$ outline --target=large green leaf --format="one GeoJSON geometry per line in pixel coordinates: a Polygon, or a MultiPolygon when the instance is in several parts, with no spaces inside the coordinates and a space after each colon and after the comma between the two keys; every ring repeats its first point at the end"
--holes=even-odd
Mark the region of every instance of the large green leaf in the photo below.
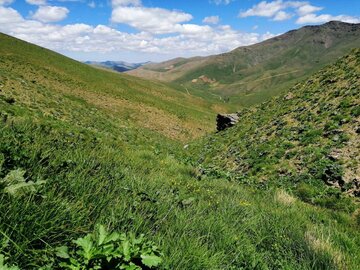
{"type": "Polygon", "coordinates": [[[105,227],[106,226],[100,225],[99,224],[98,231],[98,245],[101,246],[105,241],[107,237],[108,233],[105,227]]]}
{"type": "Polygon", "coordinates": [[[68,252],[68,247],[66,246],[62,246],[57,248],[56,249],[56,256],[60,257],[61,258],[66,259],[70,258],[70,256],[68,252]]]}
{"type": "Polygon", "coordinates": [[[151,267],[155,267],[162,263],[162,259],[158,256],[154,255],[141,255],[142,263],[146,266],[151,267]]]}
{"type": "Polygon", "coordinates": [[[30,181],[26,182],[26,180],[24,177],[26,170],[17,169],[11,171],[2,179],[0,181],[5,186],[3,191],[8,194],[14,197],[16,197],[24,195],[30,193],[34,193],[36,192],[38,187],[39,187],[45,183],[45,181],[35,181],[37,182],[30,181]]]}
{"type": "Polygon", "coordinates": [[[91,235],[92,234],[89,234],[83,238],[79,238],[73,242],[83,249],[80,251],[78,253],[83,256],[86,260],[90,260],[91,259],[93,255],[94,245],[91,235]]]}

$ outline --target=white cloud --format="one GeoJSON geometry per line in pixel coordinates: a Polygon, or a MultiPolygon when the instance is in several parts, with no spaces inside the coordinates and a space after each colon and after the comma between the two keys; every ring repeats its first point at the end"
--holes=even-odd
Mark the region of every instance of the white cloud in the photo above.
{"type": "Polygon", "coordinates": [[[218,5],[222,5],[220,4],[227,5],[229,4],[233,1],[235,0],[210,0],[210,4],[211,3],[218,5]]]}
{"type": "Polygon", "coordinates": [[[122,53],[127,54],[136,53],[136,55],[143,54],[151,55],[151,57],[161,59],[179,56],[210,55],[229,51],[238,47],[255,43],[273,36],[271,33],[260,35],[256,33],[246,33],[234,30],[228,25],[223,25],[211,27],[192,24],[178,24],[179,19],[171,21],[173,30],[178,31],[178,34],[164,37],[155,35],[149,32],[129,33],[122,32],[108,26],[102,25],[92,26],[85,24],[71,24],[63,26],[24,18],[15,10],[11,8],[0,7],[0,31],[19,38],[62,53],[80,55],[85,53],[98,54],[106,54],[110,53],[117,54],[122,53]]]}
{"type": "Polygon", "coordinates": [[[205,17],[202,22],[204,23],[213,24],[218,24],[220,20],[219,16],[208,16],[210,17],[205,17]]]}
{"type": "Polygon", "coordinates": [[[8,8],[0,6],[0,24],[9,24],[9,27],[12,23],[16,23],[21,21],[22,19],[21,15],[15,10],[11,8],[8,8]]]}
{"type": "MultiPolygon", "coordinates": [[[[119,1],[113,8],[112,21],[126,23],[140,30],[138,33],[126,33],[109,26],[101,25],[92,26],[87,24],[74,24],[62,25],[51,23],[65,18],[69,11],[56,12],[59,10],[50,9],[45,12],[47,8],[55,8],[46,6],[40,6],[31,19],[24,18],[13,8],[0,6],[0,31],[38,45],[72,56],[110,54],[115,55],[147,55],[153,59],[165,59],[180,56],[208,55],[226,52],[235,48],[256,43],[273,36],[271,33],[260,35],[256,33],[247,33],[234,30],[230,25],[199,25],[190,23],[193,15],[179,11],[174,11],[158,8],[148,8],[141,6],[135,6],[137,2],[122,1],[121,6],[119,1]],[[157,34],[171,34],[166,36],[157,34]]],[[[218,18],[211,19],[214,23],[218,18]]],[[[84,3],[89,3],[89,0],[84,3]]]]}
{"type": "Polygon", "coordinates": [[[46,5],[46,0],[26,0],[27,3],[33,5],[46,5]]]}
{"type": "Polygon", "coordinates": [[[57,22],[62,20],[66,18],[69,12],[68,8],[63,7],[53,6],[40,6],[33,16],[31,17],[42,22],[57,22]]]}
{"type": "Polygon", "coordinates": [[[113,7],[120,6],[141,6],[141,0],[112,0],[112,5],[113,7]]]}
{"type": "Polygon", "coordinates": [[[299,17],[296,22],[298,24],[318,23],[323,23],[331,21],[340,21],[350,23],[360,23],[360,17],[354,17],[346,15],[341,15],[335,16],[327,14],[318,15],[314,14],[306,14],[306,15],[299,17]]]}
{"type": "Polygon", "coordinates": [[[318,15],[314,13],[323,9],[323,7],[313,6],[307,1],[290,1],[276,0],[274,1],[263,1],[253,6],[249,9],[245,11],[239,12],[239,17],[244,18],[252,16],[268,17],[275,21],[280,21],[287,20],[291,18],[295,15],[299,16],[296,21],[297,24],[316,23],[322,23],[327,22],[333,20],[337,20],[345,22],[354,23],[359,23],[360,21],[359,17],[354,17],[346,15],[338,15],[336,16],[328,14],[322,14],[318,15]]]}
{"type": "Polygon", "coordinates": [[[311,5],[308,1],[290,1],[276,0],[274,1],[263,1],[255,5],[251,8],[245,11],[239,12],[239,17],[243,18],[252,16],[271,17],[276,17],[279,12],[283,12],[290,9],[295,10],[298,14],[303,15],[314,12],[322,10],[324,8],[311,5]]]}
{"type": "Polygon", "coordinates": [[[12,3],[14,1],[12,0],[0,0],[0,5],[8,5],[12,3]]]}
{"type": "Polygon", "coordinates": [[[245,11],[240,13],[239,16],[243,18],[253,16],[273,17],[276,13],[284,9],[285,8],[283,4],[282,0],[276,0],[278,1],[269,2],[263,1],[249,9],[245,11]]]}
{"type": "Polygon", "coordinates": [[[324,8],[320,7],[313,6],[309,4],[306,4],[302,6],[297,9],[298,14],[301,15],[305,15],[311,13],[315,13],[313,12],[319,11],[323,9],[324,8]]]}
{"type": "Polygon", "coordinates": [[[183,12],[175,11],[171,11],[166,9],[158,8],[134,7],[127,7],[119,6],[113,9],[111,20],[116,23],[122,23],[127,24],[133,27],[142,31],[147,31],[158,34],[179,32],[183,27],[179,23],[190,21],[192,19],[192,15],[183,12]]]}
{"type": "Polygon", "coordinates": [[[275,21],[282,21],[290,19],[292,16],[293,15],[284,11],[280,11],[276,13],[273,19],[275,21]]]}

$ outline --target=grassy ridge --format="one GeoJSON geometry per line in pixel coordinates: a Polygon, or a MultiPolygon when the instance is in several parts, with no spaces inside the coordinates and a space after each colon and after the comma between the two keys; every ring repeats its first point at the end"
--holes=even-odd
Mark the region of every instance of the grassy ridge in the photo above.
{"type": "Polygon", "coordinates": [[[245,109],[238,112],[240,118],[239,122],[235,127],[203,139],[198,146],[194,145],[194,154],[200,167],[204,174],[210,177],[224,177],[261,188],[267,188],[275,186],[291,190],[306,202],[352,213],[358,207],[355,201],[343,195],[341,191],[357,197],[360,195],[359,184],[360,162],[359,141],[360,113],[359,85],[360,79],[360,50],[356,49],[350,54],[301,83],[291,88],[287,95],[275,98],[252,109],[245,109]]]}
{"type": "MultiPolygon", "coordinates": [[[[282,189],[261,190],[231,182],[224,177],[215,180],[206,178],[202,171],[191,165],[191,153],[184,150],[182,144],[171,139],[163,129],[157,130],[141,127],[142,122],[127,121],[126,114],[118,107],[101,107],[97,100],[117,96],[132,103],[139,101],[163,110],[166,116],[186,111],[186,119],[196,119],[204,124],[211,113],[206,105],[195,108],[185,106],[191,103],[172,104],[172,99],[190,101],[194,99],[169,90],[166,94],[159,89],[139,94],[142,88],[138,84],[157,85],[148,82],[93,69],[21,42],[4,37],[12,42],[0,42],[4,49],[0,59],[1,90],[0,95],[0,179],[6,178],[15,171],[23,170],[26,182],[46,181],[36,192],[14,197],[6,192],[0,180],[0,252],[8,257],[8,263],[17,265],[22,269],[49,269],[54,257],[54,248],[66,244],[93,231],[96,224],[103,224],[109,229],[124,232],[143,233],[160,247],[164,255],[163,268],[176,269],[355,269],[359,263],[359,242],[358,225],[353,217],[344,211],[334,211],[304,203],[282,189]]],[[[206,154],[209,146],[205,145],[203,149],[206,154]]]]}
{"type": "MultiPolygon", "coordinates": [[[[174,90],[160,83],[151,82],[112,72],[101,71],[49,51],[1,34],[1,53],[0,64],[2,68],[1,76],[2,88],[7,96],[12,96],[20,102],[33,106],[43,106],[36,109],[60,118],[67,118],[67,108],[86,105],[89,110],[100,110],[122,126],[130,125],[147,128],[161,133],[170,138],[186,140],[196,137],[213,128],[212,119],[214,115],[212,105],[202,100],[174,90]]],[[[79,111],[78,114],[83,114],[87,118],[89,111],[79,111]]]]}
{"type": "Polygon", "coordinates": [[[327,65],[346,53],[351,49],[360,46],[359,34],[360,30],[359,24],[350,24],[339,22],[330,22],[319,26],[307,26],[284,34],[254,45],[238,48],[230,52],[204,58],[190,58],[184,65],[184,59],[176,60],[158,64],[161,68],[168,67],[158,72],[155,65],[151,65],[129,72],[134,75],[151,78],[155,78],[165,81],[170,81],[187,88],[192,94],[216,100],[216,96],[208,95],[213,94],[220,96],[238,109],[240,105],[247,106],[257,104],[285,91],[294,84],[308,77],[314,72],[327,65]],[[212,83],[204,82],[198,79],[202,75],[217,82],[212,83]]]}

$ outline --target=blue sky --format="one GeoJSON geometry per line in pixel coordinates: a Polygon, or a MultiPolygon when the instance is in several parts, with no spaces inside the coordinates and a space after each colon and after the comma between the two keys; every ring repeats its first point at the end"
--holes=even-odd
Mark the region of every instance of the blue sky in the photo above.
{"type": "Polygon", "coordinates": [[[181,0],[62,0],[0,0],[0,31],[48,48],[79,60],[123,60],[131,62],[160,61],[180,56],[210,55],[225,52],[240,46],[248,45],[259,42],[290,30],[311,24],[321,24],[331,20],[339,20],[352,23],[360,23],[360,1],[354,0],[312,0],[308,1],[296,0],[269,0],[265,1],[249,0],[195,0],[191,1],[181,0]]]}

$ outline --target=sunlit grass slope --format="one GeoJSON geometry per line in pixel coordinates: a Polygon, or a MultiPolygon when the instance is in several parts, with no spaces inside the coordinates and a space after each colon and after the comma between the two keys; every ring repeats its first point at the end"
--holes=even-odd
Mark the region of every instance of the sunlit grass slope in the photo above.
{"type": "Polygon", "coordinates": [[[240,119],[238,124],[234,127],[219,133],[207,136],[199,143],[192,146],[197,164],[206,177],[224,177],[248,185],[260,188],[280,187],[290,190],[304,201],[317,205],[353,213],[358,207],[360,190],[360,49],[354,49],[351,54],[338,60],[335,64],[325,68],[308,79],[292,87],[286,95],[275,98],[251,109],[244,109],[238,112],[240,119]],[[358,198],[350,199],[348,194],[358,198]]]}
{"type": "MultiPolygon", "coordinates": [[[[171,91],[160,84],[155,84],[90,68],[28,44],[3,36],[1,41],[0,74],[1,78],[0,109],[0,253],[6,256],[8,265],[17,265],[22,269],[53,269],[55,264],[55,247],[70,245],[72,241],[93,231],[96,224],[102,224],[111,230],[128,233],[144,234],[147,239],[154,241],[162,251],[164,261],[160,269],[353,269],[359,265],[359,221],[347,211],[317,207],[303,202],[282,189],[262,190],[230,181],[225,177],[207,178],[202,171],[191,165],[192,157],[182,144],[172,139],[185,137],[171,136],[162,129],[147,128],[145,118],[137,120],[131,113],[128,117],[123,107],[128,104],[140,104],[148,109],[157,108],[168,117],[180,112],[186,112],[179,123],[191,123],[190,134],[197,134],[192,128],[204,125],[212,115],[204,103],[171,91]],[[11,177],[43,184],[33,192],[21,194],[7,190],[3,180],[11,177]],[[199,102],[199,107],[186,107],[191,102],[199,102]],[[119,99],[124,101],[118,106],[110,104],[119,99]],[[158,85],[154,90],[147,85],[158,85]]],[[[203,152],[207,154],[209,145],[204,144],[203,152]]],[[[171,129],[177,122],[168,121],[171,129]]]]}
{"type": "Polygon", "coordinates": [[[200,99],[174,90],[162,84],[148,81],[121,74],[99,70],[80,63],[44,49],[15,39],[5,35],[0,35],[0,65],[1,69],[0,78],[4,95],[12,96],[20,103],[31,106],[33,110],[38,110],[57,119],[65,120],[74,116],[79,122],[87,120],[85,118],[99,110],[122,127],[130,126],[147,128],[174,139],[187,140],[198,136],[214,128],[212,121],[213,115],[211,106],[200,99]],[[78,106],[77,115],[72,114],[78,106]]]}

